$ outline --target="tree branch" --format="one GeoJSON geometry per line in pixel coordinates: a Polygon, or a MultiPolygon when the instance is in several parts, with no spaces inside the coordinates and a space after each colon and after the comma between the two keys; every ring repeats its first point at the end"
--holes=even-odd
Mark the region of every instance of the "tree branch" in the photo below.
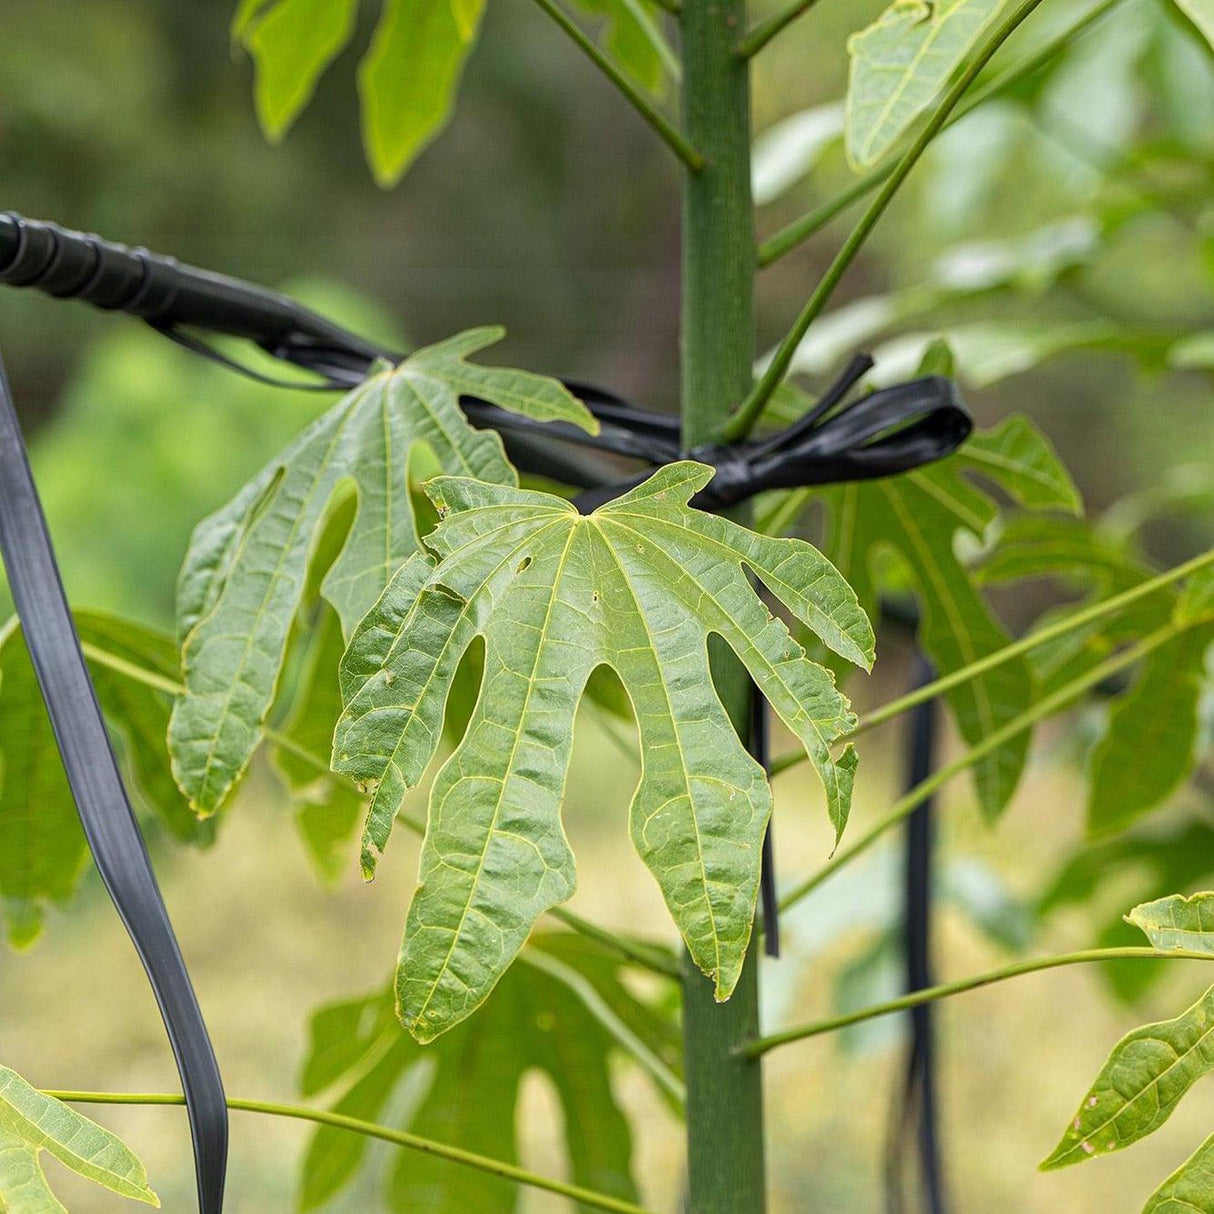
{"type": "Polygon", "coordinates": [[[669,120],[659,112],[649,99],[610,59],[598,46],[553,0],[534,0],[538,5],[552,18],[580,49],[618,89],[640,115],[667,144],[690,170],[697,173],[704,167],[704,158],[669,120]]]}
{"type": "Polygon", "coordinates": [[[894,1013],[1030,973],[1073,965],[1122,959],[1173,959],[1214,961],[1214,953],[1191,950],[1168,950],[1132,946],[1092,949],[1017,962],[983,974],[918,990],[909,994],[847,1014],[787,1029],[755,1040],[741,1051],[747,1057],[756,1058],[779,1046],[834,1031],[871,1019],[894,1013]]]}
{"type": "Polygon", "coordinates": [[[749,59],[756,55],[777,35],[785,28],[817,4],[819,0],[793,0],[786,8],[761,23],[748,32],[739,44],[737,53],[742,57],[749,59]]]}

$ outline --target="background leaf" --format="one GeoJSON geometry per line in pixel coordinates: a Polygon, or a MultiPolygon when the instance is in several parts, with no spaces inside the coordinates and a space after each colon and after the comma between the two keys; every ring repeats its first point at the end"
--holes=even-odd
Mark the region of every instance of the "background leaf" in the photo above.
{"type": "Polygon", "coordinates": [[[879,160],[932,102],[973,47],[983,29],[1002,7],[1005,0],[895,0],[874,24],[849,39],[851,67],[847,101],[847,153],[856,168],[865,168],[879,160]]]}
{"type": "Polygon", "coordinates": [[[462,0],[458,7],[450,0],[387,0],[358,75],[364,144],[371,169],[382,187],[395,184],[422,150],[436,137],[450,116],[462,68],[476,38],[485,0],[462,0]]]}
{"type": "MultiPolygon", "coordinates": [[[[374,1118],[400,1103],[400,1094],[415,1084],[402,1125],[416,1133],[511,1163],[518,1159],[516,1111],[521,1081],[534,1068],[552,1081],[563,1110],[564,1135],[574,1182],[605,1193],[636,1201],[636,1191],[630,1173],[632,1135],[611,1090],[610,1063],[621,1047],[574,989],[547,970],[521,964],[508,972],[479,1015],[428,1047],[420,1047],[402,1030],[394,1014],[392,991],[324,1007],[313,1016],[301,1087],[308,1096],[339,1086],[334,1109],[351,1115],[374,1118]]],[[[439,1160],[409,1153],[389,1172],[384,1193],[387,1209],[409,1214],[423,1209],[431,1214],[513,1214],[519,1199],[517,1185],[439,1160]]],[[[620,980],[620,960],[596,943],[568,934],[538,935],[529,947],[589,983],[622,1024],[671,1068],[678,1068],[679,1030],[671,1019],[635,997],[620,980]]],[[[303,1164],[302,1209],[320,1206],[351,1182],[365,1159],[366,1139],[322,1127],[313,1136],[303,1164]]]]}
{"type": "MultiPolygon", "coordinates": [[[[75,892],[88,859],[87,847],[45,707],[16,618],[0,631],[0,884],[10,940],[18,948],[32,943],[40,932],[47,903],[64,904],[75,892]]],[[[90,660],[90,671],[118,752],[134,806],[149,813],[178,840],[205,845],[214,839],[215,823],[203,823],[190,811],[168,772],[166,738],[173,687],[177,672],[177,650],[172,638],[128,621],[97,613],[77,612],[76,626],[90,660]],[[154,687],[122,670],[124,662],[137,674],[149,674],[166,686],[154,687]]]]}
{"type": "Polygon", "coordinates": [[[1197,1152],[1166,1180],[1147,1201],[1141,1214],[1210,1214],[1214,1209],[1214,1134],[1202,1144],[1197,1152]]]}
{"type": "Polygon", "coordinates": [[[1163,1124],[1193,1083],[1214,1067],[1214,986],[1201,999],[1174,1020],[1143,1026],[1124,1037],[1115,1047],[1056,1149],[1041,1165],[1043,1170],[1052,1170],[1121,1149],[1146,1136],[1163,1124]]]}
{"type": "Polygon", "coordinates": [[[255,103],[260,123],[268,139],[280,140],[311,99],[319,78],[353,36],[359,0],[273,0],[269,2],[242,3],[233,21],[233,37],[239,40],[251,54],[256,65],[255,103]]]}

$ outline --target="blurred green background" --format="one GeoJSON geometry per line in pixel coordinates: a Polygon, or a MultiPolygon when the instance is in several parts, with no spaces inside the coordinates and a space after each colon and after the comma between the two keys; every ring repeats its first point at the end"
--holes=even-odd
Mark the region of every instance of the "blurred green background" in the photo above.
{"type": "MultiPolygon", "coordinates": [[[[0,109],[1,206],[287,289],[366,332],[411,346],[484,322],[509,326],[501,361],[598,382],[656,408],[673,408],[677,393],[678,179],[672,157],[532,4],[493,0],[450,128],[392,193],[380,192],[361,161],[351,53],[341,56],[288,140],[268,146],[252,113],[250,63],[228,47],[229,5],[181,0],[4,1],[0,109]]],[[[1015,324],[1102,324],[1134,336],[1133,350],[1077,349],[967,394],[980,421],[1024,410],[1053,438],[1094,512],[1173,476],[1207,489],[1214,430],[1208,357],[1170,368],[1164,351],[1177,335],[1214,330],[1214,66],[1164,4],[1127,3],[1069,56],[1008,100],[957,127],[929,157],[841,291],[835,307],[931,281],[943,253],[964,241],[1014,238],[1080,216],[1099,234],[1078,265],[903,316],[899,327],[923,331],[995,315],[1015,324]]],[[[224,500],[323,404],[308,394],[261,388],[198,360],[123,319],[13,291],[0,292],[0,337],[73,600],[171,625],[174,577],[193,523],[224,500]]],[[[291,1100],[307,1014],[317,1003],[382,983],[393,962],[417,852],[401,838],[373,887],[361,885],[353,858],[338,890],[324,891],[309,868],[276,785],[264,772],[250,783],[212,850],[196,854],[155,839],[157,866],[233,1093],[291,1100]]],[[[1121,1156],[1047,1178],[1033,1170],[1118,1034],[1147,1018],[1171,1014],[1197,991],[1198,975],[1176,970],[1132,1008],[1113,1001],[1097,972],[1064,971],[964,997],[942,1011],[944,1135],[958,1211],[1131,1211],[1208,1131],[1214,1096],[1195,1094],[1162,1133],[1121,1156]]],[[[0,1058],[42,1086],[162,1091],[177,1082],[150,994],[110,905],[94,880],[27,955],[0,954],[0,1058]]],[[[950,789],[943,829],[959,892],[941,914],[940,968],[951,977],[996,964],[1016,944],[1052,949],[1091,944],[1101,914],[1080,908],[1034,926],[1028,908],[1081,837],[1082,782],[1061,728],[1037,741],[1038,760],[1012,811],[994,834],[979,825],[966,784],[950,789]],[[992,906],[1003,917],[998,931],[975,928],[992,906]]],[[[776,1054],[769,1069],[772,1210],[879,1210],[885,1126],[897,1076],[898,1027],[853,1038],[809,1042],[776,1054]]],[[[825,1012],[849,982],[889,983],[874,954],[898,891],[892,851],[859,878],[828,888],[788,925],[788,957],[766,967],[770,1022],[825,1012]]],[[[582,877],[575,909],[617,927],[648,931],[665,919],[656,890],[627,845],[623,808],[635,775],[588,722],[581,730],[568,810],[582,877]]],[[[882,9],[875,0],[834,0],[767,50],[755,76],[755,128],[843,95],[846,35],[882,9]]],[[[236,1116],[230,1210],[290,1210],[303,1127],[236,1116]]],[[[191,1208],[184,1116],[173,1110],[102,1112],[144,1158],[168,1210],[191,1208]]],[[[636,1119],[637,1173],[650,1204],[676,1210],[680,1183],[680,1129],[633,1074],[620,1087],[636,1119]]],[[[760,345],[777,339],[846,231],[837,224],[760,278],[760,345]]],[[[781,871],[803,872],[827,853],[816,794],[793,774],[777,784],[781,871]]],[[[900,781],[896,726],[866,740],[857,814],[876,814],[900,781]]],[[[1168,511],[1144,533],[1151,556],[1167,562],[1211,541],[1209,511],[1168,511]]],[[[848,180],[838,149],[762,215],[766,233],[848,180]]],[[[551,1095],[538,1082],[525,1101],[527,1163],[558,1174],[551,1095]]],[[[861,706],[899,691],[908,655],[890,642],[876,676],[854,691],[861,706]]],[[[1210,815],[1201,786],[1180,796],[1156,828],[1210,815]]],[[[1132,870],[1101,893],[1104,911],[1127,907],[1136,889],[1132,870]]],[[[998,602],[1010,627],[1024,626],[1037,592],[998,602]]],[[[361,1190],[332,1208],[373,1210],[374,1190],[361,1190]]],[[[525,1194],[525,1212],[561,1210],[562,1202],[525,1194]]],[[[111,1209],[91,1190],[76,1210],[111,1209]]],[[[1043,24],[1083,7],[1059,1],[1043,24]]],[[[878,344],[891,334],[879,327],[854,343],[878,344]]]]}

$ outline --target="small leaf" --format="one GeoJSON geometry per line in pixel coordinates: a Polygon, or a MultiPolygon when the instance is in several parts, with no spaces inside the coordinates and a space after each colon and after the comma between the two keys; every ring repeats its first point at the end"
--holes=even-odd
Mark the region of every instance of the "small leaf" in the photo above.
{"type": "Polygon", "coordinates": [[[869,167],[881,158],[933,101],[973,47],[982,31],[1004,5],[1003,0],[895,0],[873,25],[852,36],[848,44],[852,62],[847,101],[847,147],[849,158],[857,169],[869,167]]]}
{"type": "MultiPolygon", "coordinates": [[[[1214,1135],[1211,1135],[1196,1152],[1150,1196],[1141,1214],[1214,1214],[1214,1135]]],[[[1214,10],[1212,12],[1211,25],[1214,29],[1214,10]]]]}
{"type": "Polygon", "coordinates": [[[703,465],[683,461],[663,468],[634,490],[585,517],[559,497],[456,478],[438,478],[429,490],[444,519],[427,541],[441,559],[415,556],[359,625],[343,663],[344,713],[334,738],[334,768],[377,787],[364,838],[364,866],[372,872],[405,790],[417,784],[436,750],[444,702],[459,656],[478,633],[486,642],[482,690],[466,736],[435,779],[418,889],[408,915],[398,980],[401,1017],[418,1038],[427,1041],[474,1011],[503,973],[541,913],[572,895],[576,875],[560,817],[575,712],[590,673],[602,663],[614,667],[633,701],[646,763],[631,809],[632,840],[657,879],[694,959],[727,998],[737,979],[750,935],[770,793],[762,771],[742,748],[708,674],[707,636],[718,633],[736,652],[776,711],[806,747],[827,791],[829,813],[838,833],[846,822],[856,761],[851,746],[834,759],[829,747],[854,721],[830,674],[810,661],[782,623],[769,614],[747,579],[746,566],[835,652],[867,666],[872,658],[872,631],[850,588],[822,555],[801,540],[767,540],[725,519],[688,509],[688,500],[713,474],[703,465]]]}
{"type": "Polygon", "coordinates": [[[484,8],[484,0],[386,0],[370,47],[359,68],[358,79],[364,143],[369,164],[378,182],[385,188],[395,184],[449,119],[463,66],[475,40],[484,8]]]}
{"type": "Polygon", "coordinates": [[[1056,1169],[1119,1150],[1152,1133],[1167,1120],[1190,1086],[1214,1067],[1214,986],[1176,1019],[1139,1028],[1123,1038],[1113,1050],[1095,1082],[1081,1104],[1072,1123],[1053,1153],[1041,1165],[1042,1170],[1056,1169]]]}
{"type": "Polygon", "coordinates": [[[608,25],[607,49],[613,58],[640,84],[653,94],[660,95],[667,75],[677,77],[679,70],[678,60],[662,32],[660,11],[651,0],[575,0],[579,8],[591,15],[604,17],[608,25]]]}
{"type": "Polygon", "coordinates": [[[118,1195],[159,1207],[157,1195],[148,1187],[146,1171],[138,1159],[116,1136],[62,1103],[39,1092],[9,1068],[0,1066],[0,1208],[13,1214],[54,1214],[65,1209],[51,1194],[41,1170],[39,1155],[44,1149],[72,1171],[118,1195]]]}
{"type": "Polygon", "coordinates": [[[238,10],[233,25],[233,36],[239,38],[252,56],[256,65],[255,102],[259,120],[268,139],[280,140],[311,99],[321,75],[349,41],[354,31],[359,0],[277,0],[271,4],[246,0],[238,10]]]}
{"type": "MultiPolygon", "coordinates": [[[[637,1195],[630,1173],[632,1134],[611,1089],[611,1064],[620,1052],[619,1043],[575,988],[558,975],[568,973],[591,989],[629,1031],[673,1068],[679,1061],[679,1037],[674,1022],[632,994],[620,979],[621,963],[601,946],[567,933],[537,936],[529,950],[555,966],[519,965],[507,974],[478,1016],[423,1050],[403,1032],[394,1014],[391,992],[323,1008],[313,1017],[303,1087],[307,1095],[344,1084],[332,1108],[348,1115],[381,1119],[386,1108],[398,1106],[401,1091],[411,1092],[405,1126],[412,1132],[507,1162],[518,1160],[519,1148],[516,1116],[520,1086],[528,1072],[542,1071],[556,1090],[573,1181],[632,1202],[637,1195]]],[[[411,1153],[387,1174],[385,1208],[405,1214],[514,1214],[517,1190],[508,1181],[411,1153]]],[[[365,1158],[366,1138],[323,1127],[313,1134],[303,1165],[303,1209],[323,1205],[354,1179],[365,1158]]]]}
{"type": "Polygon", "coordinates": [[[1137,906],[1126,916],[1126,921],[1142,930],[1154,947],[1161,949],[1214,953],[1214,893],[1199,893],[1188,897],[1173,895],[1137,906]]]}
{"type": "Polygon", "coordinates": [[[261,727],[275,695],[290,629],[304,595],[309,566],[342,493],[352,485],[359,505],[355,523],[322,583],[321,593],[339,614],[346,637],[377,598],[393,573],[418,547],[407,473],[413,445],[426,443],[444,471],[512,485],[518,481],[495,432],[472,429],[457,406],[460,393],[473,392],[498,406],[543,420],[556,418],[594,425],[583,407],[556,381],[519,371],[475,366],[463,360],[501,337],[501,329],[481,328],[418,351],[393,370],[375,374],[317,420],[225,506],[197,526],[178,582],[178,627],[184,643],[185,694],[174,707],[170,735],[174,774],[193,805],[203,814],[215,811],[243,772],[259,742],[261,727]]]}

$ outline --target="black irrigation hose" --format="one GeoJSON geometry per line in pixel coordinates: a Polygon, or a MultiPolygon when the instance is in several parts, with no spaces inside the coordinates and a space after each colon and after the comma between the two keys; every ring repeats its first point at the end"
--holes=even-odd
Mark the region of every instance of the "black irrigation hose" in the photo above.
{"type": "MultiPolygon", "coordinates": [[[[201,1214],[221,1214],[227,1145],[226,1108],[214,1054],[117,768],[61,584],[15,413],[0,366],[0,548],[85,832],[103,878],[143,960],[161,1008],[183,1082],[193,1137],[201,1214]]],[[[377,358],[400,358],[285,297],[251,284],[8,212],[0,215],[0,283],[32,288],[140,317],[159,332],[192,350],[258,380],[273,381],[212,347],[202,333],[240,338],[316,376],[311,389],[341,390],[360,382],[377,358]]],[[[859,355],[808,415],[775,434],[729,446],[708,445],[688,454],[716,467],[716,477],[693,502],[701,509],[723,511],[764,491],[876,478],[908,470],[951,454],[967,438],[972,425],[953,383],[940,377],[928,377],[846,400],[872,363],[859,355]]],[[[580,488],[579,506],[587,511],[645,477],[622,472],[617,458],[661,466],[684,456],[677,419],[636,407],[591,385],[568,383],[600,422],[598,436],[563,423],[538,423],[468,396],[459,402],[471,424],[498,429],[518,467],[580,488]]],[[[771,831],[764,845],[763,894],[768,951],[778,951],[771,831]]],[[[756,694],[751,751],[766,764],[767,708],[756,694]]]]}
{"type": "Polygon", "coordinates": [[[142,960],[161,1011],[185,1090],[195,1154],[200,1208],[203,1214],[221,1214],[228,1140],[227,1108],[217,1062],[139,830],[129,803],[64,592],[3,365],[0,360],[0,550],[34,670],[37,675],[84,831],[102,878],[142,960]]]}

